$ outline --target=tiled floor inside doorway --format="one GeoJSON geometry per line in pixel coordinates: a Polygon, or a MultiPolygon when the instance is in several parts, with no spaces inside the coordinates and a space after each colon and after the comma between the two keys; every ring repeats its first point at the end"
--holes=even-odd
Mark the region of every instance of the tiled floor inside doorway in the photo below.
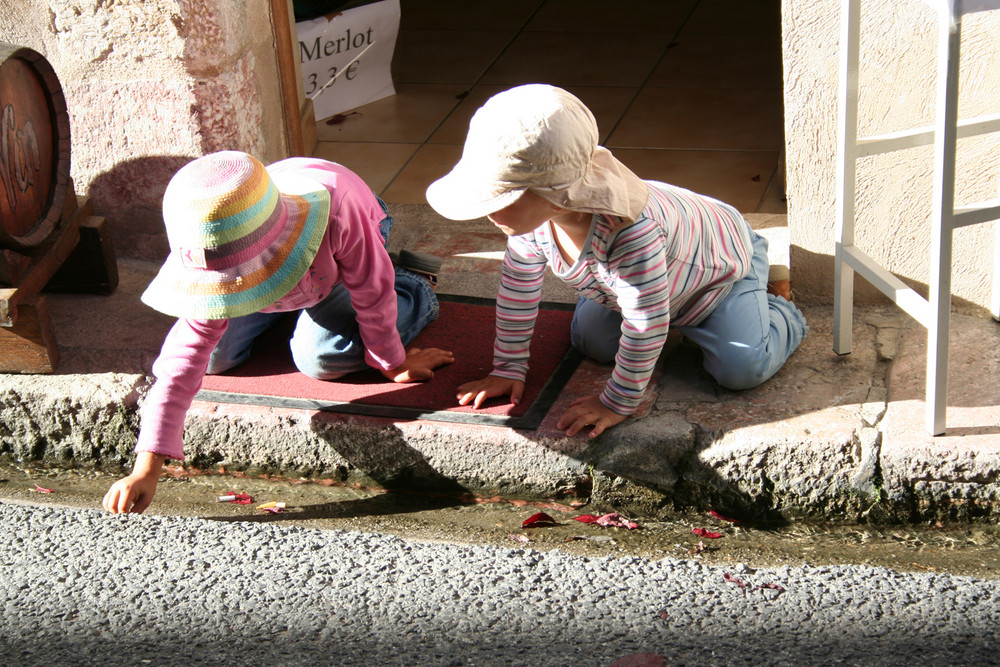
{"type": "Polygon", "coordinates": [[[596,114],[603,143],[642,178],[666,181],[726,201],[745,213],[785,213],[782,166],[783,124],[780,0],[401,0],[401,24],[392,67],[397,94],[356,109],[338,124],[318,123],[319,142],[314,155],[343,163],[357,172],[390,204],[426,204],[424,189],[458,160],[470,116],[489,96],[517,84],[539,82],[562,86],[580,97],[596,114]]]}

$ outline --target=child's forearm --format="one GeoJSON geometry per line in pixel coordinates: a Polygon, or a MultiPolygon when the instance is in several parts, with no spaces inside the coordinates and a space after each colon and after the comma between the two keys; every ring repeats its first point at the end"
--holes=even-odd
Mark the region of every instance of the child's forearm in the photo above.
{"type": "Polygon", "coordinates": [[[164,463],[167,457],[163,455],[157,454],[150,452],[138,452],[133,467],[132,475],[136,476],[149,477],[159,477],[164,463]]]}

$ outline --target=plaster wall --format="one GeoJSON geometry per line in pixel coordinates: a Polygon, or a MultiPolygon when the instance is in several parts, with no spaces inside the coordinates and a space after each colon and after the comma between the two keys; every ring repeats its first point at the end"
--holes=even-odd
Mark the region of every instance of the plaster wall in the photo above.
{"type": "Polygon", "coordinates": [[[0,41],[26,46],[43,54],[56,71],[65,95],[71,124],[71,172],[77,194],[90,196],[96,214],[107,217],[118,256],[163,259],[167,250],[160,209],[164,188],[176,169],[199,155],[226,148],[248,151],[266,162],[283,158],[286,152],[269,0],[4,0],[4,11],[0,13],[0,41]]]}
{"type": "MultiPolygon", "coordinates": [[[[836,204],[837,100],[841,6],[840,0],[782,0],[790,264],[796,293],[811,302],[832,303],[836,204]]],[[[937,12],[924,0],[862,1],[861,60],[859,71],[859,137],[932,125],[935,111],[937,12]]],[[[930,224],[932,205],[933,147],[928,146],[860,160],[858,166],[856,246],[925,295],[929,272],[930,224]]],[[[960,119],[1000,112],[1000,10],[968,14],[962,21],[959,103],[960,119]]],[[[954,234],[953,301],[956,309],[984,314],[990,306],[995,222],[958,229],[954,234]]],[[[1000,197],[1000,136],[995,134],[958,141],[956,205],[969,204],[1000,197]]],[[[854,279],[857,303],[879,302],[884,298],[860,277],[854,279]]]]}

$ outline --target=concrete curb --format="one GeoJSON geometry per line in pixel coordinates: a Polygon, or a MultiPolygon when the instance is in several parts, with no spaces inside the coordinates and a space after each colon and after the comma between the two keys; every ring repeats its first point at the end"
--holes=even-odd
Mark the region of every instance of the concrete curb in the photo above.
{"type": "MultiPolygon", "coordinates": [[[[719,389],[700,369],[697,350],[682,345],[665,357],[655,399],[643,416],[629,420],[597,439],[567,438],[554,428],[558,404],[537,431],[417,421],[403,422],[326,413],[196,402],[189,414],[186,435],[187,462],[195,467],[255,470],[438,491],[524,497],[583,497],[646,516],[684,506],[777,518],[805,515],[834,519],[909,520],[997,519],[1000,509],[1000,327],[992,320],[956,314],[953,321],[949,433],[935,439],[923,433],[923,328],[892,308],[869,308],[855,314],[853,354],[840,357],[832,352],[832,315],[829,307],[804,307],[811,334],[782,371],[759,389],[737,393],[719,389]]],[[[142,307],[137,297],[157,267],[143,263],[121,262],[122,286],[110,297],[49,295],[64,363],[50,376],[0,375],[0,454],[22,461],[111,468],[128,465],[139,424],[138,410],[150,385],[149,369],[171,320],[142,307]]],[[[572,382],[560,400],[566,402],[586,384],[572,382]]]]}

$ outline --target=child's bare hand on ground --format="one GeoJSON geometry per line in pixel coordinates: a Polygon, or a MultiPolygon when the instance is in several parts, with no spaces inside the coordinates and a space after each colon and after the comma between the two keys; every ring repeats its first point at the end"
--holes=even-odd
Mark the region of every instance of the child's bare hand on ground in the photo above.
{"type": "Polygon", "coordinates": [[[588,425],[593,425],[593,429],[590,434],[591,438],[598,436],[605,430],[620,423],[626,419],[625,415],[618,414],[605,406],[599,399],[599,395],[593,395],[573,401],[557,422],[557,428],[566,430],[567,436],[572,436],[588,425]]]}
{"type": "Polygon", "coordinates": [[[412,348],[407,351],[407,357],[398,368],[380,371],[386,378],[398,383],[408,383],[425,381],[434,377],[434,369],[454,362],[453,352],[436,348],[412,348]]]}
{"type": "Polygon", "coordinates": [[[499,396],[510,395],[511,401],[515,406],[520,403],[524,390],[524,382],[490,375],[483,379],[463,384],[458,387],[457,399],[460,405],[468,405],[471,401],[474,408],[478,409],[486,399],[499,396]]]}
{"type": "Polygon", "coordinates": [[[141,513],[148,507],[153,497],[158,481],[156,477],[152,479],[131,475],[115,482],[106,493],[103,500],[103,508],[112,513],[141,513]]]}
{"type": "Polygon", "coordinates": [[[132,474],[115,482],[109,489],[103,499],[103,508],[112,513],[142,513],[150,504],[155,494],[160,473],[165,457],[145,452],[140,452],[137,457],[132,474]]]}

